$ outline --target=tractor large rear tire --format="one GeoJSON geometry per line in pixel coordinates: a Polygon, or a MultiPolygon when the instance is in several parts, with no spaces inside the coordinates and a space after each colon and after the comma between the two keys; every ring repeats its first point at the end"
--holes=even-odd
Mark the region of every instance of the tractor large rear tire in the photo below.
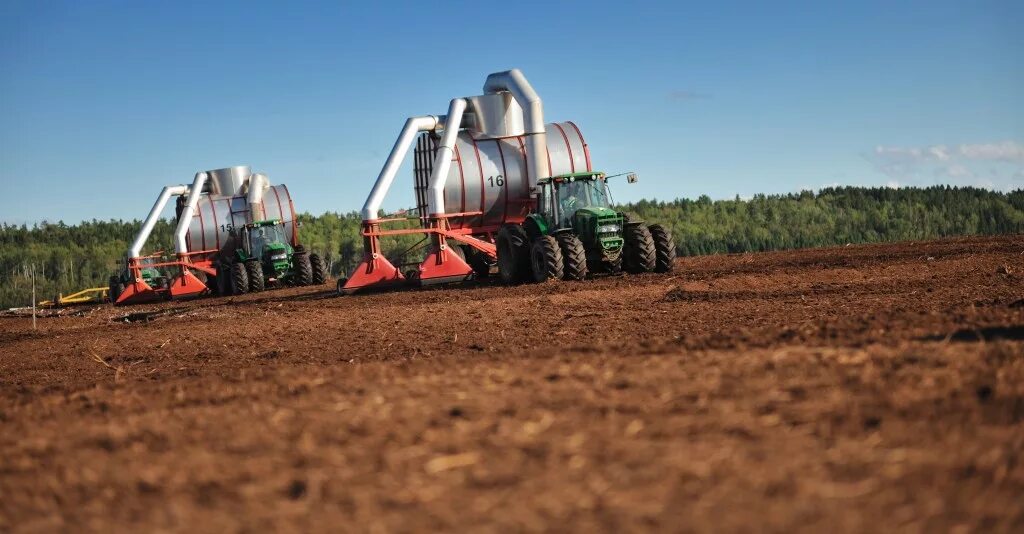
{"type": "Polygon", "coordinates": [[[553,236],[543,235],[534,240],[531,249],[531,263],[533,278],[536,283],[541,283],[551,279],[560,280],[564,275],[564,263],[561,249],[557,240],[553,236]]]}
{"type": "Polygon", "coordinates": [[[265,288],[265,279],[261,263],[257,260],[250,260],[245,262],[245,266],[248,278],[250,292],[262,292],[265,288]]]}
{"type": "Polygon", "coordinates": [[[641,224],[631,224],[626,226],[625,234],[624,261],[625,270],[630,273],[641,273],[653,271],[656,266],[656,251],[653,237],[647,227],[641,224]]]}
{"type": "Polygon", "coordinates": [[[520,283],[531,276],[530,255],[530,249],[527,234],[521,225],[505,225],[499,230],[496,240],[497,255],[499,274],[503,282],[510,284],[520,283]]]}
{"type": "Polygon", "coordinates": [[[654,241],[656,252],[656,263],[654,271],[661,273],[667,273],[672,271],[674,267],[676,256],[676,247],[670,231],[666,228],[659,224],[655,224],[648,227],[654,241]]]}
{"type": "Polygon", "coordinates": [[[563,233],[558,235],[558,239],[564,263],[563,276],[564,280],[574,280],[579,281],[585,279],[588,271],[586,254],[584,246],[577,236],[571,233],[563,233]]]}
{"type": "Polygon", "coordinates": [[[249,288],[249,283],[247,270],[244,263],[236,262],[231,265],[231,286],[232,294],[237,295],[241,295],[247,293],[249,288]]]}
{"type": "Polygon", "coordinates": [[[295,274],[296,285],[301,286],[307,286],[311,284],[313,279],[312,266],[309,255],[304,252],[300,252],[293,254],[293,259],[295,274]]]}
{"type": "Polygon", "coordinates": [[[312,253],[309,255],[311,266],[311,280],[313,285],[323,285],[327,279],[327,268],[323,259],[317,253],[312,253]]]}

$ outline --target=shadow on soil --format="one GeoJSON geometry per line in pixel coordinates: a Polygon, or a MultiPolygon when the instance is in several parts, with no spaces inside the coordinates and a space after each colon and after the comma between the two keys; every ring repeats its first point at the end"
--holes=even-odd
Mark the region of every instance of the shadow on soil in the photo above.
{"type": "Polygon", "coordinates": [[[1012,325],[1008,326],[1001,326],[977,328],[968,328],[960,329],[945,335],[940,334],[925,336],[918,339],[925,341],[942,341],[971,342],[979,342],[1005,340],[1024,340],[1024,325],[1012,325]]]}

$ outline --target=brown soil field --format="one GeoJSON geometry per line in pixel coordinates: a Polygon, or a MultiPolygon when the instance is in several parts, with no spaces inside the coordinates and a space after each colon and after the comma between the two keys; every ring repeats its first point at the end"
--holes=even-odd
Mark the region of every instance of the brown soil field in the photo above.
{"type": "Polygon", "coordinates": [[[523,531],[872,531],[1024,531],[1024,235],[679,259],[676,272],[508,287],[487,283],[344,297],[319,287],[119,309],[98,307],[40,320],[36,332],[26,317],[0,319],[0,531],[416,531],[422,530],[523,531]],[[124,321],[126,313],[158,311],[149,321],[124,321]]]}

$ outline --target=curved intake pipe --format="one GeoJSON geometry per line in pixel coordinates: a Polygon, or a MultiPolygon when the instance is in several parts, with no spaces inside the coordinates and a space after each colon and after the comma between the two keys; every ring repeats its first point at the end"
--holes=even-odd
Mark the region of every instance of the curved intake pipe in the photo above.
{"type": "Polygon", "coordinates": [[[468,100],[461,98],[451,100],[443,132],[433,166],[433,170],[428,182],[429,195],[428,200],[428,214],[435,217],[445,213],[444,187],[452,161],[454,147],[468,100]]]}
{"type": "Polygon", "coordinates": [[[197,172],[192,185],[189,189],[186,204],[179,217],[175,233],[175,251],[177,255],[182,255],[187,253],[188,249],[186,241],[186,235],[188,231],[204,186],[209,175],[205,172],[197,172]]]}
{"type": "Polygon", "coordinates": [[[143,247],[171,196],[179,196],[185,194],[189,188],[183,185],[178,185],[174,186],[165,186],[162,190],[136,237],[127,252],[128,258],[136,258],[140,256],[143,247]]]}
{"type": "Polygon", "coordinates": [[[484,88],[485,94],[494,94],[509,91],[523,110],[527,166],[530,190],[534,195],[538,180],[550,174],[547,168],[546,135],[542,100],[519,69],[512,69],[507,71],[490,74],[485,81],[484,88]]]}
{"type": "Polygon", "coordinates": [[[266,215],[263,209],[263,195],[265,190],[269,185],[269,181],[266,175],[258,173],[250,175],[248,189],[247,200],[249,211],[249,223],[253,223],[257,221],[265,220],[266,215]]]}
{"type": "Polygon", "coordinates": [[[419,132],[437,129],[442,119],[436,116],[425,116],[421,117],[412,117],[407,120],[361,211],[363,222],[377,220],[380,207],[393,181],[406,154],[419,132]]]}

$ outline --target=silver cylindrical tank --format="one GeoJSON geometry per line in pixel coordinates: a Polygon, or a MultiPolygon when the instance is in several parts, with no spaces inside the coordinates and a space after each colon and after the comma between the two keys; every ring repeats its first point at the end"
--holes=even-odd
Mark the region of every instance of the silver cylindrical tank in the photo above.
{"type": "MultiPolygon", "coordinates": [[[[445,213],[484,212],[480,215],[449,218],[452,228],[469,228],[476,232],[494,232],[504,223],[521,223],[529,212],[533,202],[530,197],[523,136],[499,138],[475,138],[469,129],[459,132],[455,147],[453,162],[444,183],[445,213]]],[[[573,122],[547,123],[548,176],[579,172],[592,171],[588,147],[578,127],[573,122]]],[[[417,205],[423,215],[427,210],[428,183],[439,138],[436,133],[428,132],[419,137],[414,155],[414,183],[417,205]]]]}
{"type": "MultiPolygon", "coordinates": [[[[246,194],[232,195],[224,195],[204,194],[198,204],[186,237],[189,251],[194,252],[204,250],[219,250],[224,254],[232,254],[236,245],[230,231],[236,227],[240,228],[248,222],[249,207],[246,194]]],[[[298,235],[295,223],[296,218],[290,193],[284,184],[269,187],[264,193],[262,200],[262,210],[267,219],[280,219],[284,224],[285,232],[293,246],[298,244],[298,235]]]]}

